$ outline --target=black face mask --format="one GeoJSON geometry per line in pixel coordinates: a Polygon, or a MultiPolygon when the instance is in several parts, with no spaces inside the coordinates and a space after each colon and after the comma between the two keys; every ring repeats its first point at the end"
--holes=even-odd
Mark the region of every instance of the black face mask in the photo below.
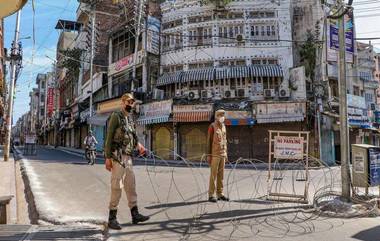
{"type": "Polygon", "coordinates": [[[128,105],[125,106],[125,111],[129,113],[132,111],[132,106],[128,105]]]}

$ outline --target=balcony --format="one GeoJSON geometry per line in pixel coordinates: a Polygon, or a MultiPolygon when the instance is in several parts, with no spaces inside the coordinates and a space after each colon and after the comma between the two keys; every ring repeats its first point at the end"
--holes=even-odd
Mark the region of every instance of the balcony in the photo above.
{"type": "Polygon", "coordinates": [[[364,87],[368,89],[375,89],[379,88],[379,82],[375,81],[364,81],[364,87]]]}

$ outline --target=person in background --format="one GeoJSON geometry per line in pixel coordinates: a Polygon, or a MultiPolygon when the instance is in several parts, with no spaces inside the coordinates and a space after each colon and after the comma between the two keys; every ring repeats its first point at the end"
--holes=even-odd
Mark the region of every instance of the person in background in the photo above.
{"type": "Polygon", "coordinates": [[[217,202],[217,200],[226,201],[230,199],[223,194],[223,186],[224,170],[225,164],[227,157],[227,145],[226,128],[224,123],[225,117],[225,111],[222,109],[220,109],[215,112],[215,122],[211,123],[208,129],[207,146],[207,152],[208,162],[210,166],[210,170],[209,191],[208,193],[209,197],[208,202],[217,202]],[[215,195],[215,181],[216,183],[216,198],[215,195]]]}

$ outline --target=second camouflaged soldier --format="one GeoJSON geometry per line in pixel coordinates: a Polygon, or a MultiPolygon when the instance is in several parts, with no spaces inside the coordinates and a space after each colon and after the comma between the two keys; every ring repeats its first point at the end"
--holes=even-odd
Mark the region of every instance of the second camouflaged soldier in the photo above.
{"type": "Polygon", "coordinates": [[[230,199],[223,194],[223,188],[224,170],[225,164],[227,157],[227,147],[226,128],[224,124],[225,116],[225,110],[220,109],[215,112],[215,121],[210,125],[208,130],[207,145],[208,162],[211,170],[210,174],[209,189],[209,202],[217,202],[217,200],[228,201],[230,199]],[[216,191],[217,199],[214,197],[215,191],[215,181],[216,183],[216,191]]]}
{"type": "Polygon", "coordinates": [[[137,205],[137,198],[135,176],[133,171],[132,156],[133,151],[137,149],[142,156],[145,152],[145,148],[138,142],[134,123],[131,117],[131,113],[135,106],[136,102],[132,94],[127,93],[122,96],[122,110],[113,112],[109,120],[105,145],[106,169],[112,172],[111,177],[111,196],[109,206],[109,214],[108,227],[112,229],[122,229],[117,219],[117,211],[122,192],[123,186],[126,193],[128,201],[128,205],[131,211],[132,221],[133,224],[146,221],[150,218],[140,214],[137,205]]]}

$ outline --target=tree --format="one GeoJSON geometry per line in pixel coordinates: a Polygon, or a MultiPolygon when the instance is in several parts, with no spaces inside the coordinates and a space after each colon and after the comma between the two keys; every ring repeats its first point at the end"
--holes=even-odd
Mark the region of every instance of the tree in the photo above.
{"type": "Polygon", "coordinates": [[[305,71],[306,77],[312,81],[313,83],[314,78],[316,62],[316,51],[317,47],[315,35],[313,34],[311,30],[307,30],[307,37],[305,42],[302,46],[301,44],[300,52],[301,62],[305,67],[305,71]]]}

